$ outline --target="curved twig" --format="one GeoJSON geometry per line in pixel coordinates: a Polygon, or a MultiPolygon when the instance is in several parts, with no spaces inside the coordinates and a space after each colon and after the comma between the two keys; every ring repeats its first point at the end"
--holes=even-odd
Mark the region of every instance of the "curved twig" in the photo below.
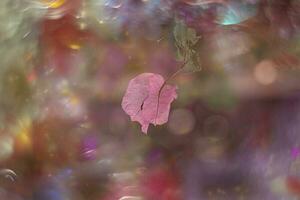
{"type": "Polygon", "coordinates": [[[159,90],[158,95],[157,106],[156,111],[155,120],[154,124],[156,125],[156,121],[158,114],[159,108],[160,98],[162,90],[169,80],[173,79],[176,76],[181,72],[187,63],[189,61],[184,60],[183,64],[180,67],[177,71],[176,71],[164,81],[162,85],[159,90]]]}

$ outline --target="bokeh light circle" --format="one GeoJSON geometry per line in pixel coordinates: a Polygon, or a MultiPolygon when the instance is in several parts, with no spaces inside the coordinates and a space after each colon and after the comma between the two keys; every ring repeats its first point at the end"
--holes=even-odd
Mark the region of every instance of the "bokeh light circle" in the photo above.
{"type": "Polygon", "coordinates": [[[176,109],[170,114],[168,126],[169,130],[174,134],[178,135],[182,135],[187,134],[192,131],[195,125],[195,118],[192,112],[186,109],[176,109]]]}

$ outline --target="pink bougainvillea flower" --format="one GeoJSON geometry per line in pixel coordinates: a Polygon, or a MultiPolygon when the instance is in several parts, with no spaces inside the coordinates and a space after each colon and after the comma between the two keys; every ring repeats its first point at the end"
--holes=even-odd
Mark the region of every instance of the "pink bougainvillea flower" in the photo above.
{"type": "Polygon", "coordinates": [[[176,90],[176,86],[169,85],[164,83],[164,79],[161,75],[157,74],[149,73],[142,73],[134,78],[130,81],[126,92],[123,98],[122,103],[122,107],[125,112],[129,115],[132,121],[136,121],[140,123],[142,127],[142,131],[146,134],[150,124],[161,125],[167,122],[170,110],[170,105],[173,100],[177,98],[176,90]]]}

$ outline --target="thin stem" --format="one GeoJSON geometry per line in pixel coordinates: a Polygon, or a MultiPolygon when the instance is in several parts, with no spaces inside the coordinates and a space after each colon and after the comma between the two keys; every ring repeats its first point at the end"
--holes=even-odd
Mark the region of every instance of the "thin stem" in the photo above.
{"type": "Polygon", "coordinates": [[[160,98],[162,90],[169,80],[170,80],[177,76],[183,69],[187,63],[186,58],[183,63],[177,71],[176,71],[164,81],[162,85],[159,90],[158,96],[157,107],[156,111],[155,122],[154,124],[156,125],[156,121],[158,114],[159,108],[160,98]]]}
{"type": "Polygon", "coordinates": [[[166,79],[160,88],[158,96],[160,96],[161,92],[163,88],[167,83],[167,82],[177,76],[183,69],[187,63],[187,61],[184,61],[183,63],[177,71],[176,71],[170,76],[166,79]]]}

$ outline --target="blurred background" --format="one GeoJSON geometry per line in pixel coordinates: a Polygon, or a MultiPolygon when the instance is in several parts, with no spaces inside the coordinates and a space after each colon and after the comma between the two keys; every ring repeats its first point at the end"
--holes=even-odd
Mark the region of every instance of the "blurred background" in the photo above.
{"type": "Polygon", "coordinates": [[[300,198],[300,28],[300,0],[0,0],[0,200],[296,200],[300,198]],[[172,104],[168,122],[161,126],[150,126],[147,135],[142,133],[139,124],[131,121],[121,107],[121,102],[129,81],[140,73],[149,72],[160,74],[166,79],[177,71],[182,63],[178,47],[182,41],[191,41],[193,37],[198,39],[186,48],[192,53],[190,66],[169,82],[177,87],[178,97],[172,104]],[[179,24],[183,30],[179,42],[176,36],[179,24]]]}

